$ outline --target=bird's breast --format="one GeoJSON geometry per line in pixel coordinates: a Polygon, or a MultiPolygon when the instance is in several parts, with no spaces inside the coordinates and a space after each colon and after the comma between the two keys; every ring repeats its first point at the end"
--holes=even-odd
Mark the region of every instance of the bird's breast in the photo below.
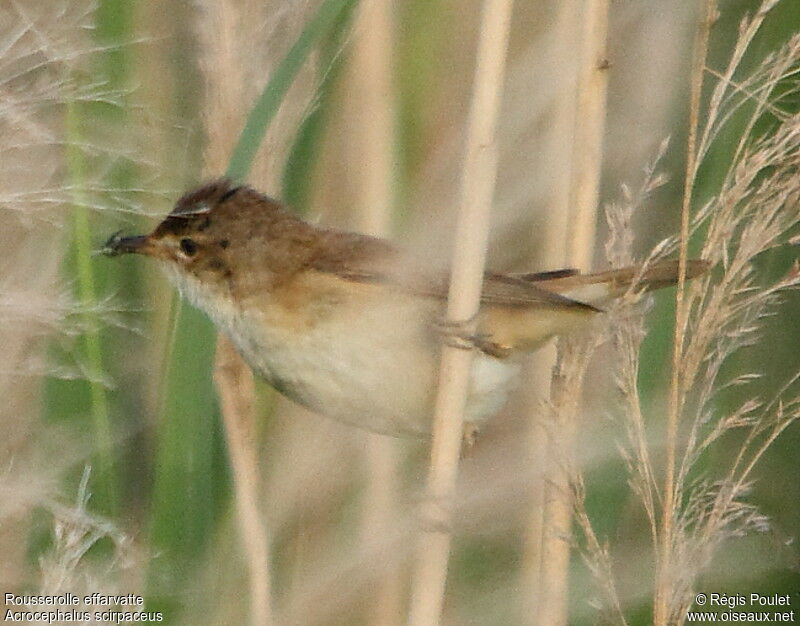
{"type": "MultiPolygon", "coordinates": [[[[284,291],[254,294],[241,300],[212,293],[190,279],[181,286],[182,292],[196,305],[206,311],[220,330],[226,333],[251,367],[277,389],[293,400],[313,410],[368,430],[395,435],[429,433],[433,401],[436,388],[440,341],[433,328],[442,312],[439,301],[372,284],[355,284],[339,279],[312,277],[305,285],[296,285],[284,291]]],[[[483,354],[475,354],[467,420],[478,422],[501,408],[517,369],[513,362],[499,360],[483,354]]]]}

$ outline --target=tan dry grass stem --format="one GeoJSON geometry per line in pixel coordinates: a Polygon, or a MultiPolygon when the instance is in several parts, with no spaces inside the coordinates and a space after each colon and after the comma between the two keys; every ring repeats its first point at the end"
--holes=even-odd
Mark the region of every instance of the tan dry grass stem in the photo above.
{"type": "MultiPolygon", "coordinates": [[[[497,163],[496,128],[503,81],[513,1],[509,0],[483,2],[475,72],[466,139],[466,154],[462,172],[460,201],[446,319],[465,326],[473,332],[479,304],[488,238],[490,210],[493,198],[497,163]]],[[[426,498],[414,569],[409,624],[419,626],[439,623],[442,610],[450,545],[450,529],[469,375],[473,355],[470,351],[443,345],[439,384],[434,415],[433,437],[426,498]]]]}
{"type": "MultiPolygon", "coordinates": [[[[249,579],[250,620],[253,625],[266,626],[273,623],[270,574],[270,534],[259,504],[261,489],[257,435],[258,431],[253,373],[227,340],[221,334],[217,340],[214,380],[218,393],[233,474],[235,500],[243,554],[248,567],[249,579]]],[[[224,4],[205,2],[200,6],[199,35],[201,46],[200,62],[206,89],[204,122],[207,144],[205,152],[205,170],[211,177],[224,171],[243,124],[249,105],[257,92],[245,70],[249,66],[242,61],[253,50],[245,49],[255,37],[263,14],[255,2],[243,1],[224,4]]]]}
{"type": "Polygon", "coordinates": [[[663,508],[660,532],[660,551],[654,601],[654,623],[658,626],[666,626],[667,622],[673,515],[675,491],[674,478],[680,409],[680,400],[682,381],[681,364],[682,347],[685,341],[688,312],[684,302],[689,243],[690,215],[697,165],[697,139],[704,72],[711,29],[716,17],[716,0],[707,0],[704,13],[698,23],[693,50],[689,124],[687,142],[687,157],[681,213],[681,224],[679,248],[679,269],[676,296],[676,322],[673,342],[672,373],[670,384],[670,399],[667,420],[666,449],[663,508]]]}
{"type": "MultiPolygon", "coordinates": [[[[355,119],[348,144],[350,148],[351,171],[355,171],[355,223],[358,230],[367,234],[384,237],[390,235],[392,219],[396,100],[393,80],[394,36],[393,3],[389,0],[362,0],[358,5],[348,66],[347,107],[355,119]]],[[[400,484],[400,443],[393,438],[369,433],[363,435],[365,442],[364,459],[367,483],[363,496],[360,535],[362,546],[379,545],[386,534],[400,516],[399,492],[400,484]]],[[[369,622],[375,626],[390,626],[402,622],[403,587],[400,568],[387,564],[376,582],[368,610],[369,622]]]]}
{"type": "Polygon", "coordinates": [[[581,58],[578,69],[578,84],[574,138],[572,144],[573,154],[571,162],[570,231],[568,254],[568,263],[583,271],[591,270],[593,262],[599,193],[606,111],[606,98],[609,64],[606,52],[609,4],[608,0],[586,0],[582,14],[581,58]]]}
{"type": "Polygon", "coordinates": [[[271,613],[270,548],[265,519],[260,509],[260,478],[254,380],[248,367],[244,372],[241,358],[227,339],[220,336],[217,345],[214,380],[218,391],[227,440],[231,465],[236,484],[236,507],[244,549],[249,567],[249,584],[251,604],[251,619],[253,624],[266,625],[271,624],[271,613]]]}
{"type": "MultiPolygon", "coordinates": [[[[575,471],[572,458],[579,417],[579,400],[582,382],[594,345],[592,337],[559,342],[551,381],[549,406],[545,409],[547,426],[533,429],[543,442],[536,444],[539,452],[548,458],[542,483],[545,498],[534,498],[534,506],[542,506],[540,569],[538,579],[528,582],[538,586],[528,591],[538,596],[534,615],[539,624],[562,625],[567,624],[568,612],[570,556],[572,551],[571,526],[574,507],[571,485],[575,471]]],[[[566,194],[569,217],[562,233],[554,233],[559,240],[566,242],[566,265],[585,271],[591,268],[594,252],[604,129],[608,62],[606,58],[606,40],[609,6],[606,0],[587,0],[578,19],[571,25],[579,32],[580,58],[577,68],[578,79],[574,105],[569,105],[575,116],[572,126],[569,186],[566,194]]]]}
{"type": "MultiPolygon", "coordinates": [[[[553,478],[550,443],[549,412],[546,407],[546,396],[556,359],[556,347],[549,344],[532,357],[530,366],[526,370],[526,388],[530,390],[525,398],[531,414],[530,436],[534,478],[530,500],[531,511],[526,531],[524,567],[522,573],[522,585],[525,590],[520,603],[520,613],[526,623],[538,624],[543,602],[549,605],[548,612],[554,611],[556,598],[545,596],[545,576],[551,576],[550,567],[564,572],[563,545],[554,545],[553,542],[563,543],[563,519],[559,530],[548,529],[548,524],[556,521],[552,515],[548,522],[547,503],[552,501],[552,490],[548,490],[548,484],[553,478]],[[562,557],[560,565],[546,559],[545,554],[553,552],[562,557]]],[[[554,164],[551,174],[552,186],[547,204],[547,214],[538,262],[545,268],[563,267],[568,263],[567,256],[570,226],[570,213],[573,143],[575,130],[579,65],[571,53],[579,44],[579,16],[576,2],[555,3],[556,13],[552,23],[554,56],[562,70],[561,79],[556,82],[558,89],[548,123],[550,137],[547,144],[550,148],[548,160],[554,164]]],[[[564,606],[559,596],[558,607],[564,606]]]]}

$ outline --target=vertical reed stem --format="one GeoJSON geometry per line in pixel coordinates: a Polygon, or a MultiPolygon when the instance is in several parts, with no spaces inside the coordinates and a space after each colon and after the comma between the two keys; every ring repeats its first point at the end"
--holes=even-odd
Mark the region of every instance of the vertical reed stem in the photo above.
{"type": "Polygon", "coordinates": [[[590,270],[593,263],[602,160],[603,141],[606,113],[606,101],[609,63],[606,54],[609,0],[586,0],[584,4],[582,36],[582,55],[578,73],[578,87],[575,131],[573,144],[570,225],[571,234],[569,238],[568,261],[572,266],[583,271],[590,270]]]}
{"type": "MultiPolygon", "coordinates": [[[[385,236],[390,233],[392,215],[395,130],[395,98],[392,75],[393,41],[392,0],[363,0],[359,5],[354,27],[355,35],[348,74],[348,93],[353,94],[347,103],[356,120],[351,146],[351,168],[356,176],[356,225],[360,231],[375,236],[385,236]]],[[[361,523],[361,539],[364,544],[378,544],[386,531],[399,516],[396,500],[399,486],[398,462],[399,458],[398,442],[394,438],[366,433],[365,461],[367,468],[367,479],[361,523]]],[[[369,614],[369,623],[375,626],[390,626],[402,620],[401,578],[399,568],[387,566],[376,583],[369,614]]]]}
{"type": "MultiPolygon", "coordinates": [[[[504,74],[512,5],[512,0],[486,0],[483,4],[475,74],[466,141],[466,157],[462,172],[460,202],[447,310],[447,320],[464,325],[473,333],[479,306],[488,237],[490,212],[496,179],[497,153],[495,134],[504,74]]],[[[439,623],[443,605],[451,535],[452,511],[463,428],[463,419],[473,354],[469,351],[450,346],[443,346],[438,390],[434,415],[433,438],[427,488],[427,500],[422,509],[423,520],[414,569],[409,623],[413,626],[428,626],[439,623]]]]}
{"type": "MultiPolygon", "coordinates": [[[[242,550],[248,568],[250,623],[254,626],[268,626],[274,622],[271,604],[270,559],[270,537],[265,519],[259,507],[260,477],[258,462],[257,430],[253,373],[226,338],[218,333],[214,370],[214,381],[219,399],[233,475],[234,491],[242,550]]],[[[247,138],[252,142],[246,154],[234,148],[238,147],[236,133],[244,121],[248,98],[253,96],[252,83],[244,72],[248,24],[256,24],[260,7],[258,2],[246,0],[233,3],[207,3],[204,28],[204,69],[207,86],[207,97],[205,123],[208,140],[205,156],[205,167],[213,176],[222,171],[229,154],[228,172],[243,177],[248,170],[270,118],[262,119],[264,126],[260,135],[247,138]]]]}
{"type": "MultiPolygon", "coordinates": [[[[551,226],[549,248],[552,256],[546,260],[557,266],[564,262],[570,267],[586,270],[591,267],[593,257],[605,117],[607,75],[606,44],[608,16],[608,0],[586,0],[579,15],[567,7],[562,9],[560,27],[566,31],[580,31],[581,52],[577,73],[577,93],[566,93],[563,115],[569,118],[562,133],[568,136],[571,129],[571,156],[567,164],[566,186],[556,199],[556,206],[562,206],[569,218],[551,226]],[[577,29],[579,17],[583,19],[582,27],[577,29]],[[563,252],[566,247],[566,258],[558,258],[563,252]],[[569,102],[576,97],[574,108],[569,102]]],[[[567,388],[561,358],[557,358],[553,370],[550,394],[553,420],[546,428],[539,424],[533,427],[535,453],[543,467],[544,477],[535,484],[533,506],[543,508],[541,512],[533,512],[528,549],[537,561],[528,566],[530,592],[537,601],[528,603],[531,611],[526,620],[545,625],[566,625],[568,618],[568,603],[571,523],[573,506],[570,482],[573,470],[572,455],[577,427],[577,389],[567,388]]]]}
{"type": "MultiPolygon", "coordinates": [[[[554,100],[552,119],[543,140],[549,149],[548,159],[554,164],[547,218],[537,261],[549,268],[562,267],[567,264],[567,244],[569,231],[572,145],[576,115],[577,65],[572,59],[573,52],[579,44],[576,29],[578,19],[577,2],[571,1],[558,3],[552,25],[557,43],[552,57],[554,62],[560,63],[562,74],[554,100]]],[[[551,478],[550,411],[543,410],[545,398],[543,394],[551,380],[556,357],[555,345],[544,346],[531,359],[531,364],[526,370],[525,401],[531,412],[530,449],[532,485],[530,501],[531,511],[528,524],[521,586],[526,592],[521,596],[520,609],[522,623],[539,626],[540,606],[550,601],[544,597],[544,575],[551,564],[545,564],[543,554],[546,548],[545,536],[551,534],[546,528],[545,506],[549,482],[551,478]]]]}
{"type": "Polygon", "coordinates": [[[249,569],[249,575],[251,623],[255,626],[268,626],[273,623],[271,615],[270,551],[266,525],[258,504],[260,479],[258,465],[254,379],[252,373],[227,339],[220,335],[217,344],[214,378],[219,397],[235,484],[236,505],[244,550],[249,569]]]}

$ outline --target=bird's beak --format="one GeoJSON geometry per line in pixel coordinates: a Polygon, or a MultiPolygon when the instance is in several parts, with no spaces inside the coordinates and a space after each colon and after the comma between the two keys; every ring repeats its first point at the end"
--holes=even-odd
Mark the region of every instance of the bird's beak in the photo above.
{"type": "Polygon", "coordinates": [[[147,254],[151,249],[151,243],[148,236],[141,235],[125,237],[121,236],[121,232],[117,232],[110,237],[99,252],[106,256],[116,256],[127,253],[142,253],[147,254]]]}

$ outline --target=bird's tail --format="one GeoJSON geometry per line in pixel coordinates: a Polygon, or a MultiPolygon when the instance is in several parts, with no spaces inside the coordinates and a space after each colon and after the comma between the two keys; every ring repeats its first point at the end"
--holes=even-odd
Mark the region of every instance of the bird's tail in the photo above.
{"type": "MultiPolygon", "coordinates": [[[[533,282],[539,287],[578,301],[593,305],[600,305],[624,294],[635,283],[637,289],[648,291],[669,287],[678,283],[679,265],[678,260],[667,260],[652,264],[643,270],[641,266],[633,266],[621,269],[582,275],[573,270],[561,270],[536,274],[523,274],[518,277],[533,282]]],[[[710,266],[710,262],[695,259],[687,262],[686,279],[692,279],[706,272],[710,266]]]]}

